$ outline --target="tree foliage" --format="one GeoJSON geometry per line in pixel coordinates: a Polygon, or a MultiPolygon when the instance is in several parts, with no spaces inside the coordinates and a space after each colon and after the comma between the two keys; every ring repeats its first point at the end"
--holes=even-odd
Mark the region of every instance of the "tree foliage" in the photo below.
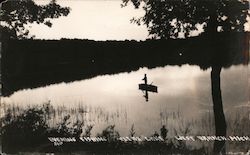
{"type": "Polygon", "coordinates": [[[103,137],[105,138],[110,142],[116,141],[120,136],[119,132],[115,130],[115,125],[110,125],[104,129],[101,134],[97,134],[97,137],[103,137]]]}
{"type": "Polygon", "coordinates": [[[142,7],[145,12],[145,16],[138,18],[133,18],[132,21],[138,24],[145,24],[148,28],[149,34],[155,37],[164,38],[177,37],[180,32],[184,34],[187,38],[190,34],[190,32],[197,29],[198,24],[204,24],[204,31],[210,33],[219,32],[216,30],[220,27],[221,31],[234,31],[238,32],[240,31],[244,31],[244,25],[247,21],[247,17],[249,14],[249,0],[123,0],[123,6],[127,6],[128,2],[132,2],[136,9],[142,7]]]}
{"type": "Polygon", "coordinates": [[[4,146],[9,147],[13,147],[13,148],[17,147],[19,147],[17,148],[30,146],[31,147],[40,143],[43,142],[46,136],[46,131],[48,127],[48,126],[44,120],[44,110],[40,108],[29,108],[19,115],[12,114],[10,110],[9,109],[5,115],[5,117],[0,120],[1,125],[0,132],[0,136],[2,136],[2,141],[4,146]]]}
{"type": "Polygon", "coordinates": [[[66,16],[70,13],[70,8],[66,7],[61,7],[58,3],[57,5],[56,0],[51,0],[49,4],[45,5],[38,5],[32,0],[9,0],[7,1],[2,3],[0,17],[0,30],[3,32],[7,33],[9,37],[14,38],[26,38],[29,33],[29,32],[25,27],[26,24],[31,23],[44,24],[49,27],[53,26],[49,19],[58,18],[61,16],[66,16]]]}

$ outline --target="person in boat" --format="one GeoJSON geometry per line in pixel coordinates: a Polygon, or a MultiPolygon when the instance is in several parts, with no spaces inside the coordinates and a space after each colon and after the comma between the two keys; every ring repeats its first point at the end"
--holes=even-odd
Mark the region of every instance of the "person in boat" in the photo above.
{"type": "Polygon", "coordinates": [[[144,80],[146,85],[147,85],[147,76],[148,75],[144,74],[144,78],[141,80],[144,80]]]}

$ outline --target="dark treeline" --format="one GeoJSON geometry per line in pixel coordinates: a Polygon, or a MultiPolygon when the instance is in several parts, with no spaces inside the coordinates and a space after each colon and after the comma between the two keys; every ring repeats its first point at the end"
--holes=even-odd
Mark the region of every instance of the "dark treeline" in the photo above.
{"type": "Polygon", "coordinates": [[[153,40],[139,41],[99,41],[70,39],[52,40],[8,40],[4,42],[2,56],[2,81],[3,85],[2,92],[5,97],[20,89],[38,87],[56,83],[65,82],[91,78],[99,75],[112,74],[123,72],[128,72],[137,70],[141,67],[146,67],[151,68],[169,65],[180,65],[187,64],[200,66],[203,70],[214,65],[221,65],[224,67],[228,67],[232,65],[248,63],[249,33],[219,33],[218,36],[208,37],[205,35],[184,39],[153,40]]]}

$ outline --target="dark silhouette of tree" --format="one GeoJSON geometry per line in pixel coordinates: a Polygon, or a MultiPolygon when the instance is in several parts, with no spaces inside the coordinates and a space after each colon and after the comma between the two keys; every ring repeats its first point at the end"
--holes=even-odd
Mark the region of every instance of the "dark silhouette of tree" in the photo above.
{"type": "Polygon", "coordinates": [[[220,26],[221,30],[225,32],[232,31],[238,32],[240,31],[244,31],[244,25],[247,21],[246,18],[249,13],[248,11],[249,7],[249,2],[246,0],[156,0],[123,0],[123,5],[121,6],[126,6],[130,1],[134,4],[135,8],[139,8],[141,5],[145,12],[145,14],[143,17],[133,18],[132,21],[138,24],[145,24],[148,28],[149,34],[155,37],[164,38],[177,37],[179,33],[183,33],[187,38],[192,30],[197,30],[197,24],[205,24],[204,28],[206,33],[217,32],[218,27],[220,26]]]}
{"type": "Polygon", "coordinates": [[[48,26],[49,27],[53,26],[49,19],[58,18],[61,16],[66,16],[70,13],[70,8],[66,7],[61,7],[58,3],[57,5],[56,0],[51,0],[49,4],[45,5],[38,5],[32,0],[8,0],[6,1],[1,3],[0,22],[0,30],[3,36],[4,35],[8,35],[4,37],[18,39],[25,38],[28,36],[29,32],[25,27],[26,24],[31,23],[43,24],[48,26]]]}
{"type": "MultiPolygon", "coordinates": [[[[145,16],[138,18],[133,18],[132,22],[139,24],[144,24],[148,27],[149,34],[156,38],[167,39],[173,37],[178,37],[181,33],[188,38],[193,30],[197,30],[197,26],[200,24],[204,24],[203,30],[212,43],[213,48],[213,58],[221,56],[214,53],[218,53],[222,52],[216,46],[216,42],[218,41],[217,34],[220,32],[244,32],[244,25],[247,21],[247,16],[249,16],[249,1],[245,0],[123,0],[123,6],[127,6],[128,2],[132,2],[136,9],[142,6],[145,12],[145,16]]],[[[223,65],[218,61],[214,61],[211,65],[212,68],[211,75],[212,95],[215,120],[216,136],[226,136],[226,123],[223,109],[220,84],[220,73],[223,65]]],[[[214,146],[214,150],[215,154],[223,152],[225,141],[215,141],[214,146]]]]}

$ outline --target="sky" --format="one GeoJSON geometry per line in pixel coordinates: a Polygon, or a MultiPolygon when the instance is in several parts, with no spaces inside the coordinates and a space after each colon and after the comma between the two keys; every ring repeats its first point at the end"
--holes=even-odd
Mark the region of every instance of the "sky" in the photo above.
{"type": "MultiPolygon", "coordinates": [[[[134,9],[134,7],[130,2],[127,7],[121,8],[122,0],[60,0],[56,1],[62,6],[66,6],[71,8],[71,11],[69,15],[65,17],[60,17],[60,18],[51,20],[53,24],[51,29],[44,25],[32,24],[28,25],[28,29],[30,30],[30,34],[37,36],[34,38],[45,39],[50,39],[73,38],[83,39],[100,40],[133,40],[144,40],[148,38],[148,33],[147,29],[145,25],[138,25],[130,23],[130,20],[134,17],[141,17],[144,15],[144,11],[141,9],[134,9]]],[[[45,4],[49,2],[49,0],[33,0],[39,4],[45,4]]],[[[192,35],[198,35],[202,30],[202,26],[200,26],[198,31],[192,33],[192,35]]],[[[245,25],[247,30],[250,30],[249,23],[245,25]]],[[[250,21],[249,17],[248,20],[250,21]]]]}
{"type": "MultiPolygon", "coordinates": [[[[30,33],[36,36],[36,38],[49,39],[72,38],[88,39],[99,40],[123,40],[127,39],[144,40],[148,37],[148,32],[146,26],[139,26],[135,24],[130,23],[130,19],[134,17],[139,17],[144,15],[143,10],[134,9],[132,5],[126,6],[128,7],[121,8],[122,0],[75,0],[71,1],[63,0],[57,2],[62,6],[67,6],[71,8],[71,11],[69,15],[65,17],[59,17],[61,18],[51,20],[53,24],[51,29],[45,25],[31,24],[32,28],[30,29],[30,33]]],[[[42,4],[46,4],[47,0],[36,0],[36,3],[42,4]]]]}

